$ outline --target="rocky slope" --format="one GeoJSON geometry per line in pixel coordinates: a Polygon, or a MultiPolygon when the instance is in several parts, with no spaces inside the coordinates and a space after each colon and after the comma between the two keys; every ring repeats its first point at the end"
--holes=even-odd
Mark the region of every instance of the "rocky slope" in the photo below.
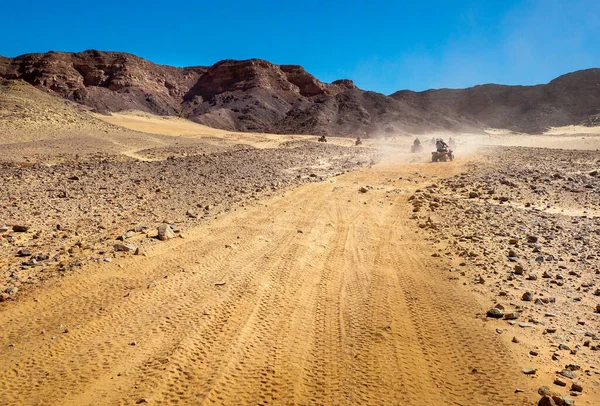
{"type": "Polygon", "coordinates": [[[264,60],[253,59],[243,61],[225,60],[208,67],[175,67],[158,65],[131,54],[90,50],[79,53],[62,53],[28,54],[13,58],[0,57],[0,78],[22,80],[64,98],[83,104],[103,113],[126,110],[139,110],[162,115],[177,115],[214,127],[229,130],[281,133],[348,135],[372,135],[414,133],[435,130],[480,130],[487,127],[507,128],[517,131],[540,132],[550,126],[599,122],[600,109],[600,69],[592,69],[563,76],[546,85],[530,86],[510,86],[488,85],[459,90],[442,89],[422,92],[400,91],[390,96],[358,89],[350,80],[339,80],[329,84],[320,81],[297,65],[276,65],[264,60]]]}
{"type": "Polygon", "coordinates": [[[466,286],[487,305],[488,313],[476,315],[486,323],[490,323],[523,360],[524,372],[540,386],[539,393],[545,397],[539,404],[573,404],[573,398],[581,398],[578,404],[597,404],[599,394],[600,306],[600,220],[598,154],[594,151],[577,151],[511,147],[483,150],[481,159],[471,164],[466,172],[420,190],[411,197],[415,221],[419,227],[430,234],[429,241],[439,250],[434,256],[451,262],[447,277],[466,286]]]}
{"type": "Polygon", "coordinates": [[[287,143],[275,149],[257,149],[242,145],[217,151],[150,162],[120,159],[102,155],[83,161],[73,161],[50,165],[42,164],[22,165],[0,161],[0,187],[8,192],[0,194],[0,279],[0,302],[14,298],[18,291],[57,275],[61,275],[90,261],[108,262],[125,252],[146,248],[157,242],[155,231],[160,223],[167,222],[184,231],[217,214],[230,211],[299,184],[322,181],[347,171],[370,165],[374,156],[371,150],[305,141],[287,143]]]}
{"type": "Polygon", "coordinates": [[[392,98],[406,103],[414,108],[443,114],[459,120],[472,120],[493,128],[503,128],[520,132],[539,133],[550,127],[578,124],[595,125],[599,123],[600,103],[600,69],[589,69],[563,75],[544,85],[528,86],[507,86],[488,84],[465,89],[448,89],[430,90],[418,93],[406,90],[397,92],[391,95],[392,98]]]}

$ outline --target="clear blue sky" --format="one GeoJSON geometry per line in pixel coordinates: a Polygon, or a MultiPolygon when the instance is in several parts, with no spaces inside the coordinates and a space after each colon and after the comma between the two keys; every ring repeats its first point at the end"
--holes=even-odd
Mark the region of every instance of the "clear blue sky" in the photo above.
{"type": "Polygon", "coordinates": [[[361,88],[388,94],[400,89],[420,90],[442,87],[465,87],[483,83],[528,84],[544,83],[561,74],[580,69],[600,66],[600,0],[490,0],[352,1],[306,0],[289,2],[256,0],[204,1],[55,1],[28,0],[26,4],[18,1],[5,1],[0,10],[0,54],[6,56],[51,50],[76,51],[95,49],[130,52],[158,63],[180,66],[212,64],[221,59],[263,58],[279,64],[300,64],[324,82],[349,77],[361,88]]]}

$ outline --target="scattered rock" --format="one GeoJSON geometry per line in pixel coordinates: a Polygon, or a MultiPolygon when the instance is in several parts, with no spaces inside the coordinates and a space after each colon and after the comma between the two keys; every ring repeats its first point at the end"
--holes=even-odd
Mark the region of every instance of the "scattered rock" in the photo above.
{"type": "Polygon", "coordinates": [[[487,311],[487,317],[494,318],[501,318],[504,316],[504,312],[501,310],[495,307],[487,311]]]}
{"type": "Polygon", "coordinates": [[[14,232],[27,232],[30,228],[32,226],[28,225],[12,225],[14,226],[12,228],[14,232]]]}
{"type": "Polygon", "coordinates": [[[583,387],[580,383],[576,382],[572,382],[571,391],[577,392],[581,392],[583,391],[583,387]]]}
{"type": "Polygon", "coordinates": [[[115,251],[122,252],[135,252],[137,249],[136,245],[129,243],[118,243],[120,244],[115,244],[114,247],[115,251]]]}
{"type": "Polygon", "coordinates": [[[520,317],[520,313],[518,312],[510,312],[505,314],[504,315],[504,319],[507,320],[514,320],[519,318],[520,317]]]}
{"type": "Polygon", "coordinates": [[[571,379],[573,379],[577,376],[576,375],[573,371],[566,369],[564,369],[560,371],[559,374],[565,377],[571,379]]]}
{"type": "Polygon", "coordinates": [[[162,241],[165,241],[169,239],[175,238],[176,236],[170,225],[166,224],[161,224],[158,228],[158,239],[162,241]]]}
{"type": "Polygon", "coordinates": [[[563,379],[559,377],[556,377],[554,381],[554,384],[560,386],[565,387],[567,384],[567,382],[563,379]]]}
{"type": "Polygon", "coordinates": [[[533,299],[533,293],[529,292],[525,292],[522,296],[522,300],[525,301],[532,301],[533,299]]]}
{"type": "Polygon", "coordinates": [[[539,400],[538,405],[539,406],[557,406],[556,402],[555,402],[551,396],[545,395],[539,400]]]}

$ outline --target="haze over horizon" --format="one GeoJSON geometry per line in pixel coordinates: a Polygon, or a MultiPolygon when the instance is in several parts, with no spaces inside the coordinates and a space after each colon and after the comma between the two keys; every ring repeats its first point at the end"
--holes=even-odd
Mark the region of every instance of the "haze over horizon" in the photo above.
{"type": "Polygon", "coordinates": [[[179,4],[176,8],[165,2],[149,1],[142,7],[108,0],[101,11],[69,0],[53,7],[54,18],[48,18],[48,12],[39,0],[34,0],[27,12],[17,4],[5,4],[0,34],[5,39],[0,46],[0,55],[14,57],[25,53],[55,51],[79,52],[88,49],[128,52],[160,64],[179,66],[210,65],[222,59],[265,59],[277,64],[298,64],[324,82],[345,78],[353,80],[360,88],[388,94],[404,89],[420,91],[431,88],[461,88],[488,83],[527,85],[545,83],[568,72],[600,66],[600,44],[596,39],[600,33],[600,3],[589,0],[513,0],[483,4],[475,0],[446,2],[438,0],[420,4],[403,5],[390,1],[376,1],[366,5],[353,1],[341,6],[331,1],[273,5],[265,1],[232,1],[226,10],[214,4],[179,4]],[[69,23],[57,25],[56,18],[63,19],[69,23]]]}

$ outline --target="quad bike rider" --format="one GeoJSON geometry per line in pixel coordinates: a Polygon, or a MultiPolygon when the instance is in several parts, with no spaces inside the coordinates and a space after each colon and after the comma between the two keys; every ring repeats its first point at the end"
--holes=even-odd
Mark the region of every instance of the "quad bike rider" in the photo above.
{"type": "Polygon", "coordinates": [[[319,142],[327,142],[327,139],[325,135],[321,135],[318,139],[319,142]]]}
{"type": "Polygon", "coordinates": [[[357,145],[355,146],[362,145],[362,141],[359,135],[355,141],[355,145],[357,145]]]}
{"type": "Polygon", "coordinates": [[[451,137],[450,137],[448,142],[449,148],[453,150],[456,149],[456,141],[451,137]]]}
{"type": "Polygon", "coordinates": [[[444,142],[442,138],[438,138],[436,141],[436,151],[432,153],[432,162],[436,162],[440,161],[445,162],[449,160],[452,161],[454,157],[452,149],[444,142]]]}
{"type": "Polygon", "coordinates": [[[445,143],[442,138],[438,138],[436,141],[436,148],[437,152],[446,152],[450,149],[448,145],[448,144],[445,143]]]}
{"type": "Polygon", "coordinates": [[[419,138],[417,137],[414,141],[412,146],[411,147],[411,152],[414,153],[422,152],[423,151],[423,147],[419,138]]]}

